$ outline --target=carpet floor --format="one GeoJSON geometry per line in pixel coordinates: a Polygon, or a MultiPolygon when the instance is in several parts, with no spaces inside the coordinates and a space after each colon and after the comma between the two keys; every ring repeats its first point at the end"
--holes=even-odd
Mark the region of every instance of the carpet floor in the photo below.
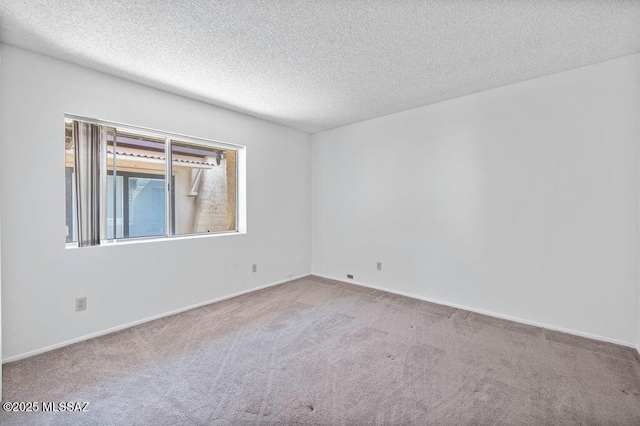
{"type": "Polygon", "coordinates": [[[398,424],[471,425],[575,424],[640,425],[640,363],[632,349],[506,321],[461,310],[312,276],[178,314],[9,364],[3,367],[4,401],[89,401],[88,412],[60,412],[0,413],[1,424],[208,425],[224,424],[341,425],[398,424]]]}

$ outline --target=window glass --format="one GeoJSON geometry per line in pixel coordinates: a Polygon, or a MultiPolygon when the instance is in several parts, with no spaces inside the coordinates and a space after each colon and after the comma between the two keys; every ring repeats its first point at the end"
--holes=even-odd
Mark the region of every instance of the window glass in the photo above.
{"type": "Polygon", "coordinates": [[[65,221],[66,229],[66,242],[68,243],[77,241],[77,231],[76,202],[75,186],[74,182],[75,176],[74,167],[67,166],[65,169],[65,186],[66,190],[65,193],[66,223],[65,221]]]}
{"type": "MultiPolygon", "coordinates": [[[[94,224],[99,216],[100,235],[86,242],[82,240],[82,245],[96,245],[98,239],[103,240],[226,232],[237,230],[237,150],[212,143],[171,139],[160,133],[138,133],[128,127],[96,125],[105,132],[79,136],[78,145],[90,155],[100,152],[91,172],[86,171],[82,181],[95,182],[100,179],[100,190],[96,189],[94,199],[99,199],[99,206],[94,207],[93,200],[86,209],[94,212],[85,223],[91,223],[90,229],[97,229],[94,224]],[[171,175],[167,185],[167,151],[170,155],[171,175]],[[92,140],[82,145],[82,137],[92,140]],[[95,214],[96,208],[100,208],[100,215],[95,214]],[[95,143],[96,139],[101,139],[100,145],[95,143]]],[[[71,243],[78,241],[77,187],[72,119],[68,119],[66,123],[65,144],[66,242],[71,243]]]]}
{"type": "Polygon", "coordinates": [[[171,145],[172,161],[172,169],[175,181],[174,233],[177,235],[222,232],[236,230],[236,151],[209,146],[178,141],[172,141],[171,145]]]}
{"type": "Polygon", "coordinates": [[[165,203],[165,184],[163,178],[137,177],[135,175],[128,178],[128,195],[127,200],[128,214],[128,237],[136,237],[158,236],[166,234],[165,203]]]}

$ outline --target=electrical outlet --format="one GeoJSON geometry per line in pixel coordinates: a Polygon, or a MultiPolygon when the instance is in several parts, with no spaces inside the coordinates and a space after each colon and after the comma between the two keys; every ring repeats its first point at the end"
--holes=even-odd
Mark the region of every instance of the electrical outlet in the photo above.
{"type": "Polygon", "coordinates": [[[76,311],[81,311],[86,310],[87,306],[87,298],[85,297],[81,297],[83,298],[77,298],[76,301],[76,311]]]}
{"type": "Polygon", "coordinates": [[[252,273],[256,273],[258,269],[258,265],[256,264],[252,264],[252,273]]]}
{"type": "Polygon", "coordinates": [[[382,271],[382,262],[377,262],[377,269],[378,271],[382,271]]]}
{"type": "Polygon", "coordinates": [[[351,274],[347,274],[347,278],[352,279],[355,277],[351,274]]]}

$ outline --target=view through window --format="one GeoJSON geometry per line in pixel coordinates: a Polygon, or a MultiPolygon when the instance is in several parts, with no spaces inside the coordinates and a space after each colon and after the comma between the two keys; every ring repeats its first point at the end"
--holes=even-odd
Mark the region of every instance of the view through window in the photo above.
{"type": "MultiPolygon", "coordinates": [[[[99,173],[84,170],[85,175],[91,174],[89,180],[100,180],[99,208],[100,212],[101,240],[227,232],[237,230],[237,149],[210,142],[159,134],[150,134],[118,126],[105,126],[104,138],[94,150],[100,149],[95,165],[102,168],[99,173]]],[[[78,155],[78,144],[88,143],[74,136],[73,120],[67,119],[65,145],[66,211],[67,243],[78,242],[78,225],[84,216],[79,214],[78,193],[82,197],[86,191],[77,175],[78,155]]]]}

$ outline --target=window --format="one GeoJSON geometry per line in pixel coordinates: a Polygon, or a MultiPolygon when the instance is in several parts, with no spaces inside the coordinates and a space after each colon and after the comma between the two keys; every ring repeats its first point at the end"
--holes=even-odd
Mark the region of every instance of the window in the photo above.
{"type": "Polygon", "coordinates": [[[238,159],[243,147],[86,119],[67,117],[65,121],[66,243],[88,246],[124,239],[168,237],[184,235],[231,232],[238,232],[238,159]]]}

